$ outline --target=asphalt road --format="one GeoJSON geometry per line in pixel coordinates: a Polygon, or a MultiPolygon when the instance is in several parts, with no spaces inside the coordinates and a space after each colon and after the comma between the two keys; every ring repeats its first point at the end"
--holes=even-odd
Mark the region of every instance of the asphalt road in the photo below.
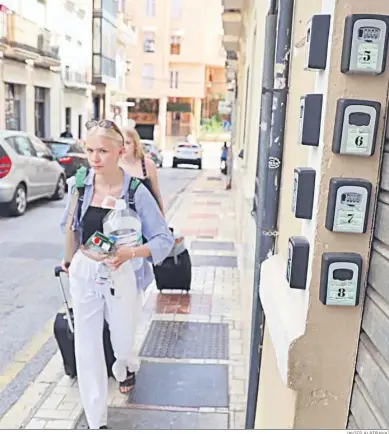
{"type": "MultiPolygon", "coordinates": [[[[21,395],[31,381],[33,381],[57,349],[52,333],[52,320],[62,304],[53,269],[59,262],[62,256],[63,236],[58,228],[65,204],[65,200],[59,202],[41,201],[31,205],[24,216],[17,218],[0,217],[0,349],[0,418],[21,395]]],[[[200,172],[196,169],[174,169],[167,167],[160,170],[160,185],[166,208],[173,203],[178,194],[195,179],[200,172]]]]}

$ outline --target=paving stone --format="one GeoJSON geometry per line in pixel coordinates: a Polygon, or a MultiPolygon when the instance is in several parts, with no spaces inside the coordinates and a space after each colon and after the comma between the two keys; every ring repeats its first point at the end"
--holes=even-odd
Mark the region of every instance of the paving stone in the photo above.
{"type": "Polygon", "coordinates": [[[224,267],[237,268],[237,256],[222,256],[200,255],[192,255],[191,257],[192,267],[205,267],[203,266],[211,267],[224,267]]]}
{"type": "Polygon", "coordinates": [[[140,356],[145,357],[163,358],[210,359],[228,359],[228,325],[226,324],[174,321],[159,321],[153,320],[141,350],[140,356]]]}
{"type": "Polygon", "coordinates": [[[204,241],[196,240],[191,242],[191,249],[194,250],[221,250],[234,251],[235,249],[235,243],[231,242],[209,241],[204,241]]]}
{"type": "MultiPolygon", "coordinates": [[[[175,429],[191,429],[196,430],[205,429],[209,430],[216,429],[228,429],[228,414],[207,413],[191,412],[151,410],[120,408],[109,408],[108,413],[108,425],[109,429],[125,430],[138,429],[158,429],[162,430],[175,429]]],[[[88,429],[84,414],[77,424],[76,429],[88,429]]]]}
{"type": "Polygon", "coordinates": [[[137,377],[137,385],[128,399],[128,403],[154,406],[195,408],[204,407],[228,407],[228,365],[223,365],[172,363],[155,363],[143,362],[137,377]]]}

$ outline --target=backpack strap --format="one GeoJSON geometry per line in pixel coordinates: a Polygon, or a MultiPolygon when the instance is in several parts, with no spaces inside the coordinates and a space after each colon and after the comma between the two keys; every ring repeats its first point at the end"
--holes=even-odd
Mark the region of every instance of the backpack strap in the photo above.
{"type": "Polygon", "coordinates": [[[128,201],[130,209],[136,212],[136,208],[135,201],[134,197],[137,189],[141,183],[139,179],[134,177],[132,177],[129,185],[128,194],[128,201]]]}
{"type": "Polygon", "coordinates": [[[78,204],[77,215],[78,221],[80,221],[81,213],[82,202],[84,197],[85,187],[85,181],[89,173],[89,168],[87,167],[82,167],[77,170],[75,177],[76,177],[76,181],[75,185],[78,192],[78,204]]]}

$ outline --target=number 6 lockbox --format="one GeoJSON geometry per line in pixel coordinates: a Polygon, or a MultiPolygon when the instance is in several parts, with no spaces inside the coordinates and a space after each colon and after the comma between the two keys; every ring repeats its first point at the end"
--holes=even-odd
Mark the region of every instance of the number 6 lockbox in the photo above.
{"type": "Polygon", "coordinates": [[[374,101],[351,99],[338,99],[337,106],[332,146],[333,153],[367,157],[374,155],[379,120],[381,108],[381,103],[374,101]]]}

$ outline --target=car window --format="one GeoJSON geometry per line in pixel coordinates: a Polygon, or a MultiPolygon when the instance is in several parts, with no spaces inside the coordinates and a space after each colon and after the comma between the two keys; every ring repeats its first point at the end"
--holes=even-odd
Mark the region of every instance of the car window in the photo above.
{"type": "Polygon", "coordinates": [[[79,143],[76,143],[71,146],[71,152],[78,153],[84,153],[84,149],[83,148],[79,143]]]}
{"type": "Polygon", "coordinates": [[[29,157],[36,156],[36,153],[28,137],[22,136],[13,136],[5,139],[9,145],[13,148],[16,153],[20,155],[29,157]]]}
{"type": "Polygon", "coordinates": [[[51,155],[51,153],[48,147],[41,141],[37,138],[33,136],[30,136],[30,139],[33,146],[36,152],[36,154],[38,157],[42,157],[46,155],[51,155]]]}
{"type": "Polygon", "coordinates": [[[46,142],[47,145],[55,156],[58,158],[62,158],[68,152],[70,148],[70,145],[64,143],[46,142]]]}

